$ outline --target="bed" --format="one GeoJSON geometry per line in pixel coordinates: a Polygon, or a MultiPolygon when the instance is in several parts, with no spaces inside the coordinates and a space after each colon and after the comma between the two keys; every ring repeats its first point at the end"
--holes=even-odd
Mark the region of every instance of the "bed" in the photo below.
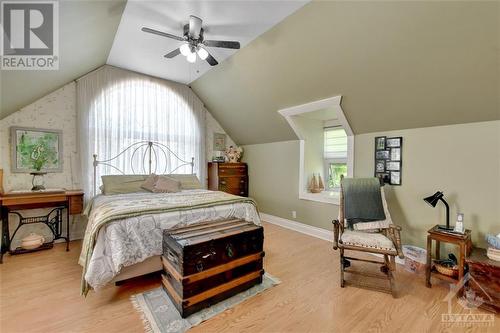
{"type": "MultiPolygon", "coordinates": [[[[93,197],[85,210],[88,222],[79,262],[83,266],[82,281],[82,293],[86,294],[90,288],[97,290],[112,282],[117,282],[161,270],[162,230],[227,218],[240,218],[260,225],[260,220],[256,205],[252,199],[241,197],[218,191],[210,191],[182,182],[182,191],[174,193],[154,193],[133,189],[124,193],[100,194],[93,197]]],[[[157,156],[167,156],[160,152],[154,151],[155,147],[166,148],[162,145],[152,142],[141,142],[128,147],[133,150],[132,159],[141,146],[145,148],[140,154],[145,159],[146,167],[142,168],[143,173],[135,177],[146,177],[158,169],[159,162],[152,161],[157,156]]],[[[111,165],[113,158],[100,162],[94,154],[94,189],[97,193],[96,168],[101,164],[111,165]]],[[[162,172],[172,177],[190,178],[189,176],[162,172]]],[[[193,158],[190,162],[181,161],[176,167],[184,163],[193,167],[193,158]]],[[[116,156],[127,156],[123,152],[116,156]]]]}

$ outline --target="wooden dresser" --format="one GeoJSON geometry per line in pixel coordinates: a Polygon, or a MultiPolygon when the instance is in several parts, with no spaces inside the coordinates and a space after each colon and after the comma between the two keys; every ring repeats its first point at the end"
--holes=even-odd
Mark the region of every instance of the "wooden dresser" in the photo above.
{"type": "Polygon", "coordinates": [[[208,190],[222,191],[236,195],[248,197],[248,169],[246,163],[224,163],[208,162],[208,190]]]}

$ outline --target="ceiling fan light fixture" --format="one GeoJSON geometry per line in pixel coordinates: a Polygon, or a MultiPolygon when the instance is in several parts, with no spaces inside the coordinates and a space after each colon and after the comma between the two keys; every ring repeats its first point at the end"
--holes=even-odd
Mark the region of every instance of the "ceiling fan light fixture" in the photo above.
{"type": "Polygon", "coordinates": [[[200,47],[199,47],[197,51],[197,53],[201,60],[206,60],[207,56],[208,58],[208,53],[204,48],[200,47]]]}
{"type": "Polygon", "coordinates": [[[182,45],[181,44],[180,48],[179,48],[182,55],[187,56],[192,53],[190,47],[188,43],[186,43],[182,45]]]}
{"type": "Polygon", "coordinates": [[[196,61],[196,53],[189,53],[187,56],[187,61],[191,63],[195,63],[196,61]]]}

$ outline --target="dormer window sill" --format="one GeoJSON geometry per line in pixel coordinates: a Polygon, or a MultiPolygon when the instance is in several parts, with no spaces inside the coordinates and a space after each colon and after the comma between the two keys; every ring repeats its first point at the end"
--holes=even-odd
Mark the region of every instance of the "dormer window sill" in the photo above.
{"type": "Polygon", "coordinates": [[[316,193],[304,192],[304,191],[299,193],[299,199],[324,203],[336,205],[339,205],[339,192],[335,191],[324,191],[320,193],[316,193]]]}

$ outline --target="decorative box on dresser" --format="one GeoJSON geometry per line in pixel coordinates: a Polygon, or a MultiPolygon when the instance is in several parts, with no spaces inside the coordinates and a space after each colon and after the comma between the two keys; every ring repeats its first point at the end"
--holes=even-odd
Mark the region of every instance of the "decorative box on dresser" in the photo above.
{"type": "Polygon", "coordinates": [[[208,162],[208,190],[223,191],[231,194],[248,197],[248,168],[246,163],[226,163],[208,162]]]}

